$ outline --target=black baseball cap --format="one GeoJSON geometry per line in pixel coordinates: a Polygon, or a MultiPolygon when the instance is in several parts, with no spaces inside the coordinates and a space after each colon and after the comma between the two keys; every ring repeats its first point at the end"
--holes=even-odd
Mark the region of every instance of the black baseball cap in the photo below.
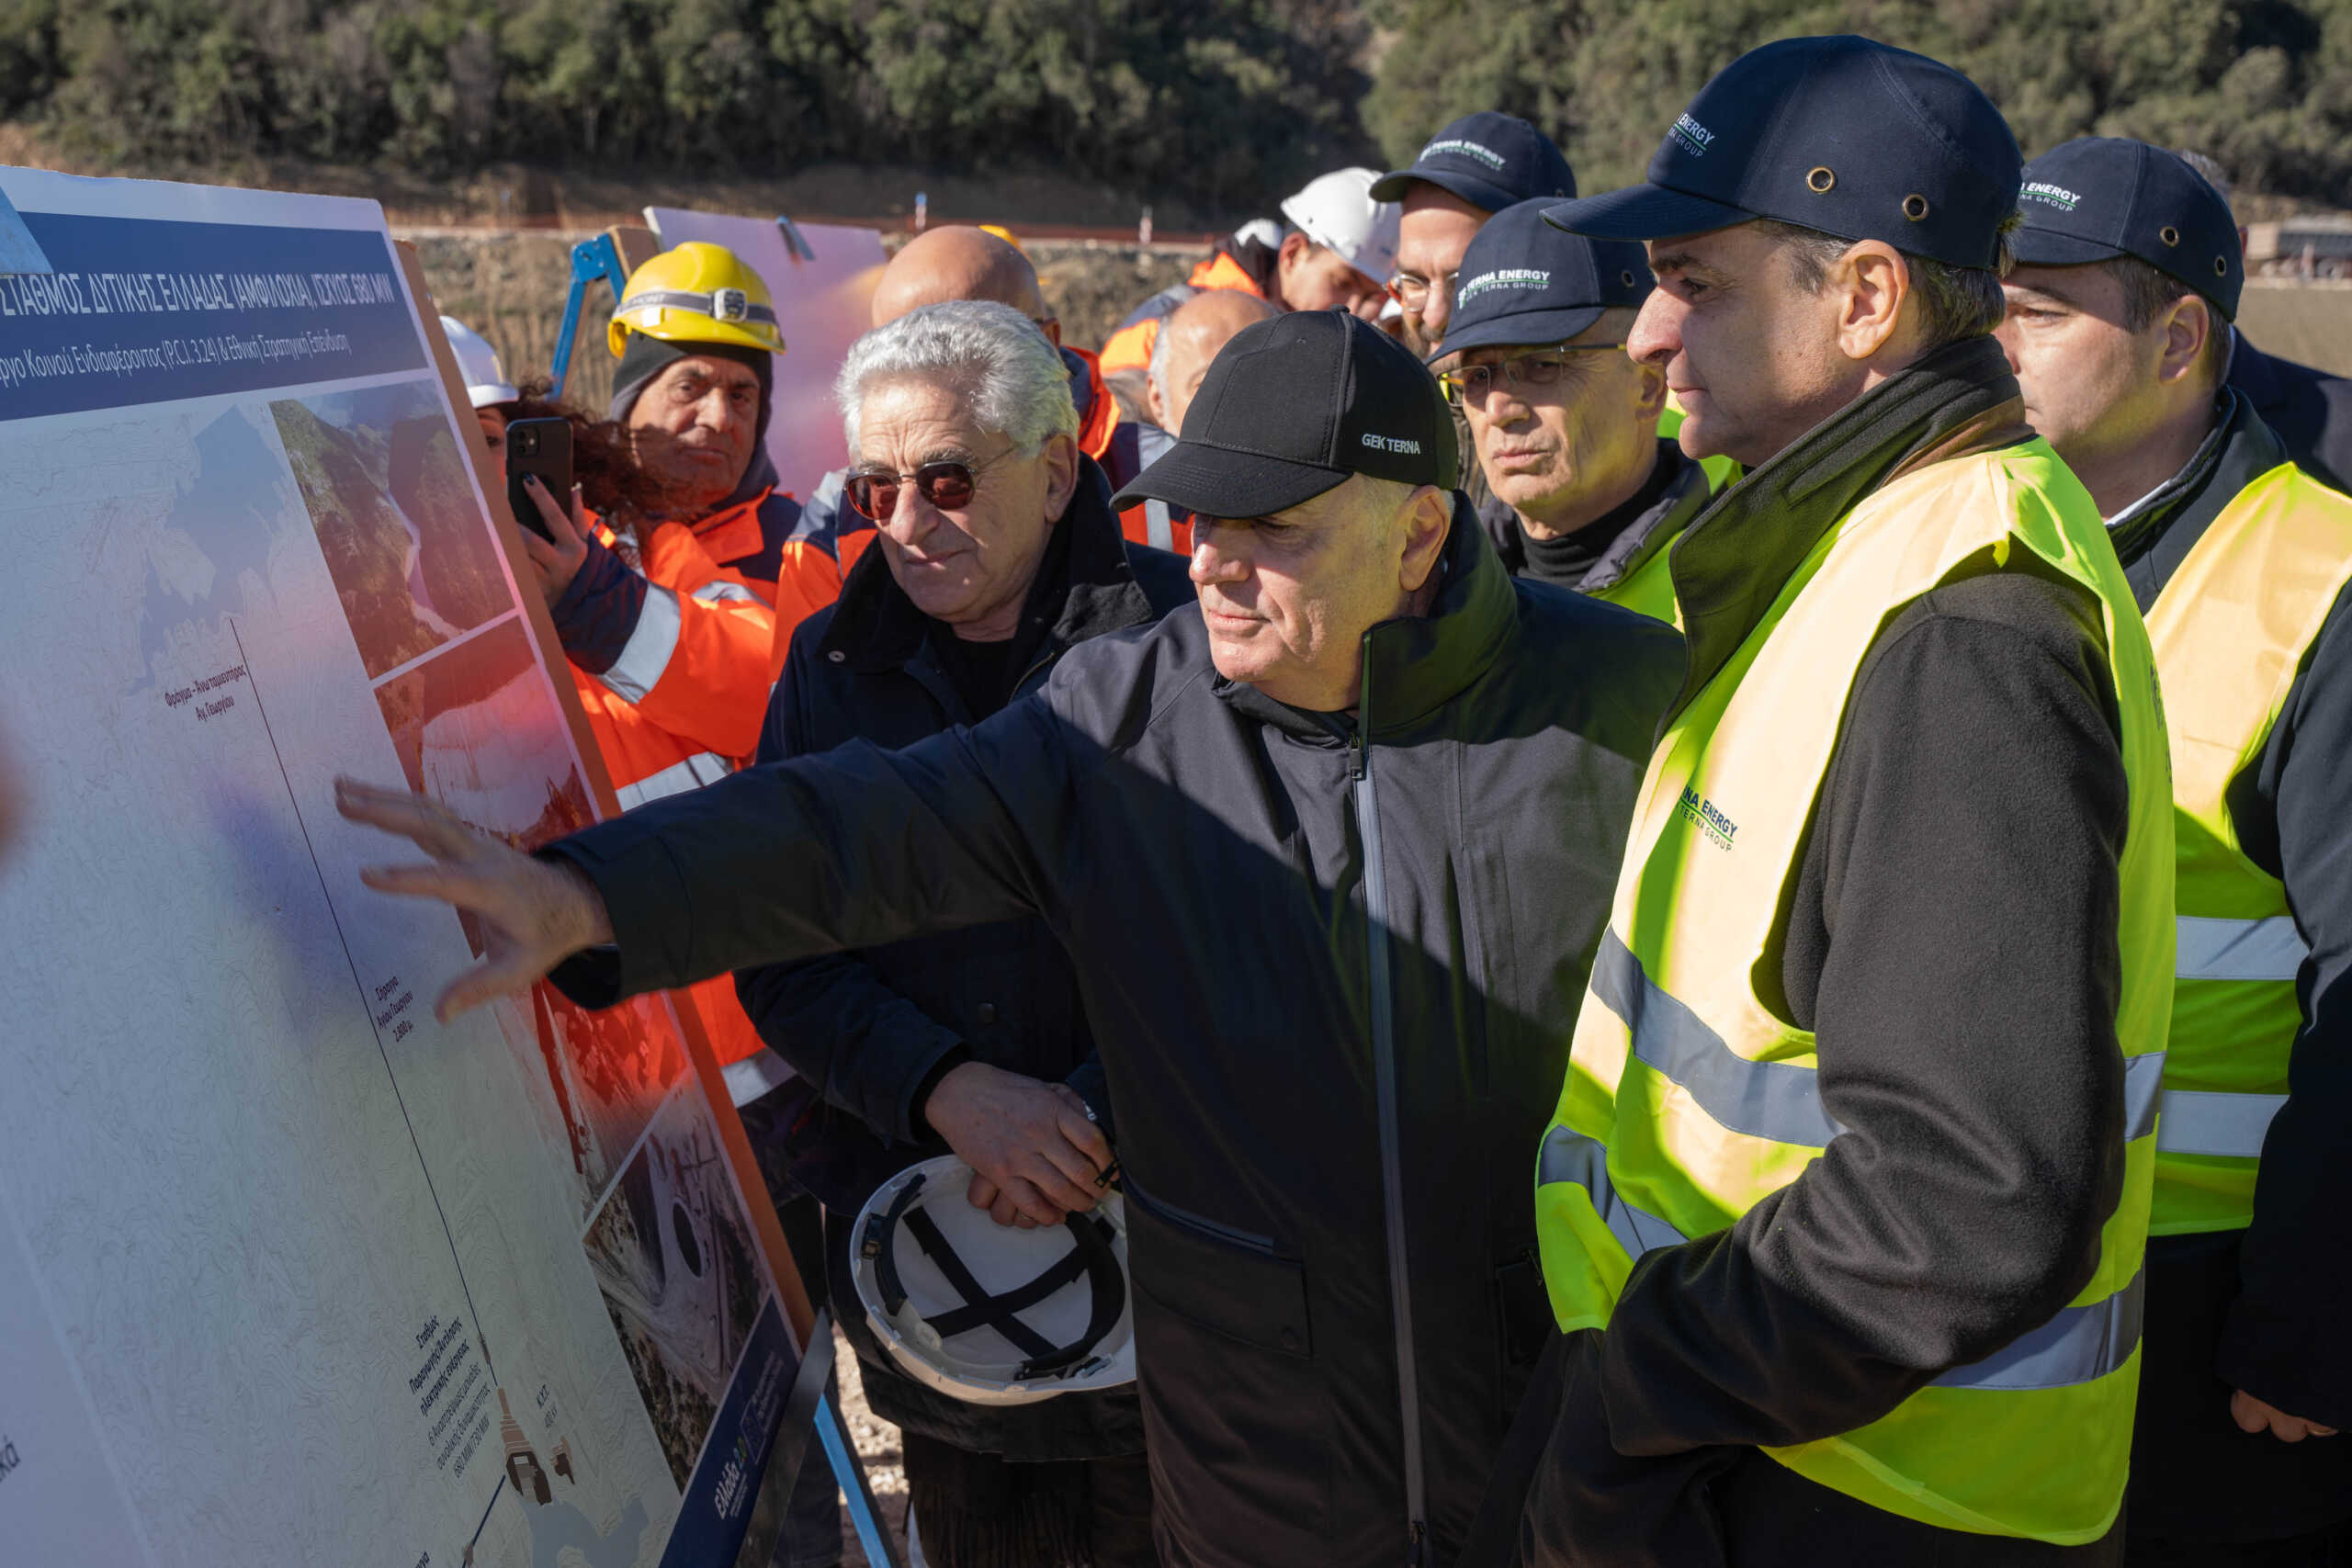
{"type": "Polygon", "coordinates": [[[1461,265],[1451,324],[1440,353],[1431,356],[1430,364],[1472,348],[1562,343],[1589,329],[1610,307],[1639,307],[1655,282],[1640,244],[1565,233],[1544,220],[1555,203],[1541,197],[1509,208],[1485,224],[1469,244],[1461,265]]]}
{"type": "Polygon", "coordinates": [[[2027,164],[2019,203],[2022,224],[2015,238],[2016,258],[2023,265],[2064,266],[2090,264],[2127,255],[2138,258],[2196,291],[2233,320],[2245,281],[2242,255],[2234,218],[2225,198],[2177,154],[2137,141],[2113,138],[2081,138],[2064,143],[2027,164]]]}
{"type": "Polygon", "coordinates": [[[1648,183],[1554,208],[1549,218],[1562,228],[1596,237],[1654,240],[1706,231],[1762,218],[1850,240],[1877,239],[1905,252],[1959,266],[1996,268],[2000,228],[2016,210],[2022,159],[2007,124],[1978,87],[1947,64],[1863,38],[1843,35],[1783,40],[1752,50],[1718,73],[1675,122],[1648,167],[1648,183]]]}
{"type": "Polygon", "coordinates": [[[1427,143],[1410,167],[1387,174],[1370,188],[1375,201],[1401,201],[1414,180],[1427,181],[1491,213],[1533,197],[1573,198],[1577,191],[1575,177],[1566,160],[1548,136],[1524,119],[1493,111],[1479,111],[1453,121],[1427,143]]]}
{"type": "Polygon", "coordinates": [[[1451,490],[1458,483],[1459,454],[1451,414],[1435,378],[1408,349],[1375,327],[1345,311],[1291,312],[1252,324],[1233,337],[1213,360],[1185,416],[1183,431],[1176,444],[1119,492],[1113,503],[1121,510],[1150,498],[1212,517],[1257,518],[1296,506],[1356,474],[1451,490]]]}

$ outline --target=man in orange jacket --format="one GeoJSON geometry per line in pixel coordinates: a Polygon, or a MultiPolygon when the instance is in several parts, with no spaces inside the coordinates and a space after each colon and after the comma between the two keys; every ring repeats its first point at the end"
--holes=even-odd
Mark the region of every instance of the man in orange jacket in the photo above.
{"type": "MultiPolygon", "coordinates": [[[[599,749],[624,808],[720,779],[756,749],[780,637],[838,593],[841,571],[832,527],[816,525],[780,488],[764,449],[774,355],[785,351],[767,287],[755,272],[723,247],[694,242],[656,256],[630,276],[607,333],[618,364],[610,417],[621,426],[649,499],[641,515],[590,519],[571,498],[537,497],[550,540],[526,528],[523,539],[599,749]]],[[[689,995],[740,1102],[776,1086],[757,1059],[762,1046],[725,981],[696,987],[689,995]]],[[[451,335],[487,436],[518,398],[478,337],[451,335]]]]}

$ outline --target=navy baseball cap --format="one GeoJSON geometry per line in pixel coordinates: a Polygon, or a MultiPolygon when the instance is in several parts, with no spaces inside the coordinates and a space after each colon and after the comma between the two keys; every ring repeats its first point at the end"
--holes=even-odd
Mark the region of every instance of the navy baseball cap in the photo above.
{"type": "Polygon", "coordinates": [[[1717,73],[1677,119],[1648,167],[1648,183],[1554,208],[1549,220],[1566,230],[1610,239],[1653,240],[1706,231],[1759,219],[1779,220],[1849,240],[1877,239],[1905,252],[1955,265],[1991,269],[1997,265],[2000,231],[2016,210],[2023,159],[2007,123],[1983,92],[1959,72],[1934,60],[1857,36],[1785,39],[1752,50],[1717,73]]]}
{"type": "Polygon", "coordinates": [[[1588,330],[1611,307],[1638,307],[1655,286],[1642,246],[1628,241],[1593,239],[1564,232],[1544,220],[1553,202],[1541,197],[1509,208],[1484,225],[1469,245],[1461,265],[1452,321],[1436,361],[1475,347],[1560,344],[1588,330]]]}
{"type": "Polygon", "coordinates": [[[2023,224],[2015,238],[2016,257],[2023,265],[2064,266],[2091,264],[2128,255],[2146,263],[2200,294],[2233,321],[2244,284],[2243,260],[2235,221],[2225,197],[2182,159],[2165,150],[2126,138],[2081,138],[2064,143],[2026,165],[2019,206],[2023,224]]]}
{"type": "Polygon", "coordinates": [[[1450,410],[1434,378],[1404,345],[1350,312],[1295,311],[1253,323],[1233,337],[1213,360],[1185,416],[1183,432],[1173,446],[1119,492],[1113,503],[1120,511],[1147,499],[1159,500],[1213,518],[1258,518],[1295,506],[1358,474],[1450,490],[1459,482],[1459,451],[1450,410]]]}
{"type": "Polygon", "coordinates": [[[1401,201],[1414,180],[1426,181],[1475,206],[1493,213],[1532,197],[1572,198],[1577,193],[1575,177],[1566,160],[1548,136],[1523,119],[1492,111],[1479,111],[1451,122],[1425,145],[1410,167],[1387,174],[1371,187],[1372,198],[1378,201],[1401,201]]]}

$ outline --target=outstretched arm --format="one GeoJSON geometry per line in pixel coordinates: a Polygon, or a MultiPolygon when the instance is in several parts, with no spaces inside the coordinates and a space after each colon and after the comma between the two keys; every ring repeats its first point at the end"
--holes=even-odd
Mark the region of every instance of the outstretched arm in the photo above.
{"type": "Polygon", "coordinates": [[[1069,748],[1063,724],[1041,701],[1019,703],[976,730],[951,732],[893,753],[857,744],[820,756],[746,770],[702,789],[664,798],[527,855],[482,836],[429,801],[341,780],[337,804],[346,817],[411,838],[433,863],[367,872],[368,885],[391,893],[440,899],[479,914],[494,934],[487,960],[452,984],[436,1006],[445,1018],[523,986],[571,959],[554,978],[575,1000],[593,1008],[645,991],[681,987],[729,969],[888,942],[929,931],[1057,911],[1061,897],[1043,868],[1070,863],[1069,748]]]}

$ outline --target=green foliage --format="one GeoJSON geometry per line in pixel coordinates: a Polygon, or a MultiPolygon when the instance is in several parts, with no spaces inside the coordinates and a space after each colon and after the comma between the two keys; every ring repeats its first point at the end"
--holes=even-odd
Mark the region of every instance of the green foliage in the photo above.
{"type": "Polygon", "coordinates": [[[1355,64],[1367,35],[1347,0],[0,0],[0,113],[36,119],[74,150],[125,161],[194,163],[254,153],[388,162],[432,174],[455,174],[492,160],[640,163],[761,171],[831,159],[965,168],[1049,164],[1057,172],[1227,209],[1253,209],[1334,164],[1371,158],[1355,110],[1368,85],[1355,64]]]}
{"type": "Polygon", "coordinates": [[[1528,117],[1559,140],[1588,192],[1637,181],[1673,117],[1713,73],[1746,50],[1779,38],[1850,30],[1927,53],[1962,69],[1999,104],[2029,157],[2073,136],[2110,133],[2209,151],[2247,186],[2352,206],[2352,0],[1386,0],[1374,20],[1396,31],[1363,110],[1366,124],[1392,158],[1408,158],[1439,124],[1474,108],[1498,107],[1528,117]]]}

